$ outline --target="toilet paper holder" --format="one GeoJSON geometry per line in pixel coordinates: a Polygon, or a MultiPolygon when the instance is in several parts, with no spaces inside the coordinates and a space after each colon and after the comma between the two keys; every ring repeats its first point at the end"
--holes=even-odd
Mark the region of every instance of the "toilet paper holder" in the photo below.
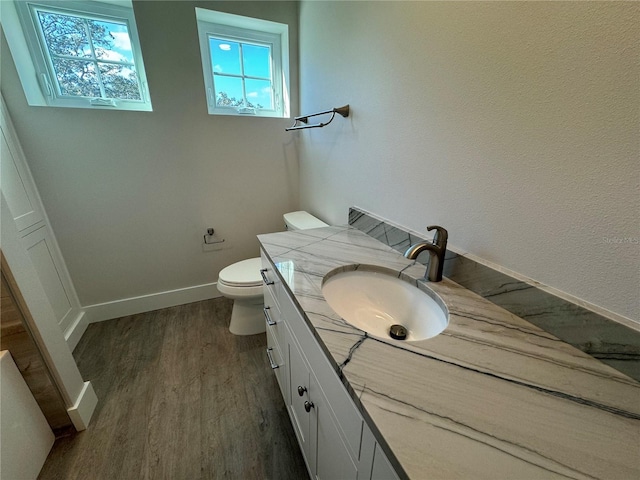
{"type": "Polygon", "coordinates": [[[210,241],[211,237],[215,236],[214,235],[214,229],[210,227],[209,227],[203,237],[204,239],[204,244],[210,245],[215,244],[217,244],[225,242],[225,239],[210,241]],[[209,241],[208,239],[209,236],[209,241]]]}

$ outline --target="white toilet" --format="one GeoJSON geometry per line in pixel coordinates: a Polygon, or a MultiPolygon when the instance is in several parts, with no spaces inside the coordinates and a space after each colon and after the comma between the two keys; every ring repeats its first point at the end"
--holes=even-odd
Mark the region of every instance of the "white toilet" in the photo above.
{"type": "MultiPolygon", "coordinates": [[[[266,326],[263,311],[263,281],[260,273],[261,265],[261,257],[236,262],[220,271],[217,286],[220,293],[224,296],[234,300],[232,314],[229,329],[232,334],[239,335],[251,335],[265,332],[266,326]]],[[[284,214],[283,216],[287,230],[300,230],[324,227],[328,225],[305,211],[298,211],[284,214]]]]}

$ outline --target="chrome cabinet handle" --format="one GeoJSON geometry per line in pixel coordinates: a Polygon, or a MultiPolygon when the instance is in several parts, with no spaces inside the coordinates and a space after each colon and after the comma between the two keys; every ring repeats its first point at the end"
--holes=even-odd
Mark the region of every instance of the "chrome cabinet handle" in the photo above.
{"type": "Polygon", "coordinates": [[[267,351],[267,355],[270,363],[271,368],[275,370],[275,369],[279,368],[279,365],[275,362],[273,358],[272,353],[273,348],[272,347],[268,347],[266,351],[267,351]]]}
{"type": "Polygon", "coordinates": [[[264,314],[266,321],[269,326],[273,326],[276,325],[276,322],[272,320],[269,313],[270,307],[266,306],[263,309],[264,314]]]}
{"type": "Polygon", "coordinates": [[[307,388],[302,386],[298,386],[297,389],[298,394],[302,397],[307,390],[307,388]]]}
{"type": "Polygon", "coordinates": [[[269,281],[266,275],[267,268],[263,269],[260,270],[260,271],[263,281],[266,285],[273,285],[274,283],[273,281],[269,281]]]}
{"type": "Polygon", "coordinates": [[[312,402],[306,401],[304,403],[304,408],[306,412],[310,412],[313,407],[314,409],[314,405],[312,402]]]}

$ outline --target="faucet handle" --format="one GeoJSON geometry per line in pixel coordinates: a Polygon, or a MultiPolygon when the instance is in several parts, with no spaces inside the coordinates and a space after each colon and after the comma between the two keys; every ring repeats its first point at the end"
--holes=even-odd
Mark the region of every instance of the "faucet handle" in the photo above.
{"type": "Polygon", "coordinates": [[[440,226],[433,225],[431,226],[427,226],[427,231],[436,230],[436,232],[433,238],[433,244],[443,247],[446,245],[448,238],[448,233],[446,229],[440,226]]]}

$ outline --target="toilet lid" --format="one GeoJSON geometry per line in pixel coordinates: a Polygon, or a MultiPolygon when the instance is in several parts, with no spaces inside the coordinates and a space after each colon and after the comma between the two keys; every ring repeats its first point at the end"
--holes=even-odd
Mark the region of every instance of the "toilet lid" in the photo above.
{"type": "Polygon", "coordinates": [[[261,257],[249,259],[238,262],[224,268],[219,274],[219,281],[230,286],[258,286],[262,284],[262,278],[260,274],[261,264],[261,257]]]}

